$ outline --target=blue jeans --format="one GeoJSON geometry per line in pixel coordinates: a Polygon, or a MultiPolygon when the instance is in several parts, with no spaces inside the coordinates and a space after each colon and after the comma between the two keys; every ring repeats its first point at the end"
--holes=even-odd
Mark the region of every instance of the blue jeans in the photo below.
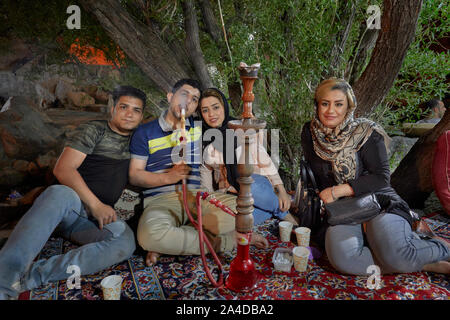
{"type": "Polygon", "coordinates": [[[382,274],[419,272],[423,269],[424,265],[450,259],[450,249],[444,244],[437,240],[423,240],[412,230],[409,223],[401,216],[389,213],[383,213],[370,220],[367,224],[367,238],[368,246],[365,245],[361,225],[342,225],[332,226],[327,229],[325,245],[328,258],[333,267],[342,273],[354,275],[368,275],[374,272],[366,269],[371,265],[377,265],[380,269],[382,274]]]}
{"type": "Polygon", "coordinates": [[[127,224],[120,220],[104,226],[103,230],[100,230],[95,222],[89,219],[86,211],[77,193],[67,186],[55,185],[46,189],[35,201],[33,205],[18,223],[0,252],[0,295],[16,296],[19,292],[29,290],[52,281],[68,279],[73,273],[65,273],[70,265],[77,265],[80,269],[82,275],[95,273],[129,258],[135,250],[134,234],[127,224]],[[55,234],[81,246],[66,253],[32,262],[55,230],[55,234]]]}
{"type": "Polygon", "coordinates": [[[251,176],[254,180],[254,184],[253,182],[251,186],[251,191],[254,201],[254,210],[253,214],[254,220],[254,226],[262,223],[266,220],[270,218],[275,217],[282,219],[287,215],[288,211],[283,212],[280,210],[278,197],[275,193],[272,185],[268,179],[264,176],[254,174],[251,176]]]}

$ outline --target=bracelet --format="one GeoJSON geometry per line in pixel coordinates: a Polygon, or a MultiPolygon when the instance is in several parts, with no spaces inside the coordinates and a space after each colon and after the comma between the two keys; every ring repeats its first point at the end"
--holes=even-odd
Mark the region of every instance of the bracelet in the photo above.
{"type": "Polygon", "coordinates": [[[331,194],[334,201],[338,200],[337,199],[337,198],[334,193],[334,187],[336,186],[332,186],[331,190],[331,194]]]}

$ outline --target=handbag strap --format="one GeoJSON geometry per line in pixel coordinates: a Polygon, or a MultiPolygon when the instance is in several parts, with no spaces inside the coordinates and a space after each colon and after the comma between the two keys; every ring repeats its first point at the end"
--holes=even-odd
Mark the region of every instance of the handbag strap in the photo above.
{"type": "Polygon", "coordinates": [[[318,189],[316,181],[313,173],[307,161],[301,160],[301,170],[302,180],[306,182],[307,183],[308,181],[312,183],[311,184],[314,190],[318,193],[318,189]]]}

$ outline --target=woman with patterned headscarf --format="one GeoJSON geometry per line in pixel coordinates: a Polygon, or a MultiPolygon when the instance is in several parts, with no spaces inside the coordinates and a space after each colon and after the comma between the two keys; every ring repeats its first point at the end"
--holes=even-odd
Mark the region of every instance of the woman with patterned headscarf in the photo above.
{"type": "Polygon", "coordinates": [[[383,273],[428,271],[443,273],[450,273],[450,245],[442,238],[422,239],[412,230],[413,221],[417,219],[417,215],[410,210],[406,202],[401,199],[390,185],[390,172],[386,149],[390,139],[383,129],[376,123],[364,118],[353,118],[357,104],[352,88],[345,80],[332,78],[320,83],[315,92],[314,100],[315,108],[315,117],[304,126],[301,137],[304,157],[311,167],[317,181],[321,199],[325,204],[333,202],[343,197],[352,197],[374,192],[382,209],[379,215],[363,224],[328,226],[325,238],[325,250],[332,265],[342,273],[358,275],[369,275],[368,266],[378,265],[383,273]]]}

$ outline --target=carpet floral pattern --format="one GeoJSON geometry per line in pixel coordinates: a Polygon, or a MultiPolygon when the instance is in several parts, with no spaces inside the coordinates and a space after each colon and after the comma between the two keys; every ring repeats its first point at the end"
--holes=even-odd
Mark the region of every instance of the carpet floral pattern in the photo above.
{"type": "MultiPolygon", "coordinates": [[[[338,274],[330,265],[325,255],[318,256],[316,251],[315,258],[310,260],[307,272],[298,274],[293,267],[291,272],[278,272],[273,270],[272,255],[277,247],[293,247],[293,243],[280,243],[277,238],[277,221],[270,220],[256,230],[266,236],[269,242],[269,249],[251,248],[251,255],[260,276],[257,288],[249,293],[235,293],[224,287],[214,288],[210,283],[204,272],[200,257],[192,256],[162,256],[154,267],[145,267],[142,256],[135,255],[127,261],[96,274],[81,277],[81,289],[68,289],[65,281],[49,284],[21,295],[22,299],[42,300],[61,299],[102,299],[100,283],[103,278],[112,274],[119,274],[124,278],[124,282],[121,299],[140,299],[144,300],[159,299],[170,299],[181,300],[190,299],[199,300],[204,299],[213,300],[264,300],[315,300],[319,299],[352,300],[450,300],[450,276],[425,272],[404,274],[382,275],[379,289],[369,289],[367,276],[349,276],[338,274]]],[[[40,259],[72,249],[73,245],[59,238],[51,238],[40,255],[40,259]]],[[[450,240],[449,218],[441,215],[434,215],[425,219],[436,233],[450,240]]],[[[235,255],[235,251],[221,256],[226,276],[229,270],[229,265],[235,255]]],[[[212,259],[208,260],[212,266],[212,259]]]]}

